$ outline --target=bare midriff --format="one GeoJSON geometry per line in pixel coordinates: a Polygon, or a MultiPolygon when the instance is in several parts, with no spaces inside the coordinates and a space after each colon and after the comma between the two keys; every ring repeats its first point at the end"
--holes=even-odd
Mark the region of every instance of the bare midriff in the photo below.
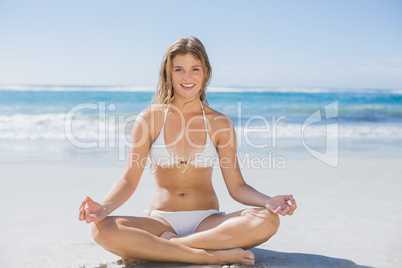
{"type": "Polygon", "coordinates": [[[165,167],[159,166],[154,167],[155,169],[154,175],[156,183],[154,191],[152,196],[150,210],[177,211],[205,210],[212,209],[219,210],[219,204],[218,199],[212,185],[212,167],[197,167],[190,164],[177,164],[165,167]]]}

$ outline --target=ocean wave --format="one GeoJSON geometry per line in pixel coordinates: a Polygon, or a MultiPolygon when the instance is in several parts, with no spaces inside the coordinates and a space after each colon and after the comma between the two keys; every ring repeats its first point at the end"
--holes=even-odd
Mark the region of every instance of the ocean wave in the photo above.
{"type": "MultiPolygon", "coordinates": [[[[0,140],[64,140],[68,137],[86,141],[94,141],[102,139],[129,139],[134,118],[130,118],[124,124],[120,124],[116,121],[110,121],[108,117],[103,120],[99,120],[97,116],[81,114],[78,114],[69,121],[66,117],[66,113],[43,113],[41,114],[24,114],[0,115],[0,140]]],[[[363,138],[386,139],[402,139],[402,124],[359,123],[355,124],[343,124],[339,123],[339,129],[335,127],[338,123],[332,122],[331,124],[313,125],[307,126],[304,130],[304,137],[309,138],[333,137],[339,135],[340,138],[363,138]]],[[[261,139],[302,138],[302,124],[285,123],[283,121],[276,125],[272,124],[247,127],[243,125],[235,126],[238,138],[244,139],[244,138],[256,140],[261,139]]]]}
{"type": "Polygon", "coordinates": [[[259,128],[260,130],[256,132],[257,128],[247,129],[243,127],[237,127],[237,134],[240,130],[243,137],[247,135],[249,139],[270,139],[293,138],[302,139],[302,131],[305,138],[309,139],[320,138],[337,137],[346,139],[351,138],[389,139],[402,139],[402,124],[397,125],[395,124],[348,124],[346,125],[334,123],[326,125],[311,125],[304,128],[302,124],[291,124],[281,123],[274,128],[272,126],[265,129],[259,128]]]}
{"type": "MultiPolygon", "coordinates": [[[[104,139],[108,136],[114,135],[117,131],[118,126],[115,124],[109,124],[106,122],[99,121],[98,118],[90,115],[79,115],[72,118],[72,120],[68,120],[65,113],[48,113],[44,114],[15,114],[10,116],[0,115],[0,140],[64,140],[68,137],[80,140],[88,141],[93,140],[104,139]]],[[[129,130],[125,130],[125,126],[120,126],[125,134],[129,134],[129,130]]]]}

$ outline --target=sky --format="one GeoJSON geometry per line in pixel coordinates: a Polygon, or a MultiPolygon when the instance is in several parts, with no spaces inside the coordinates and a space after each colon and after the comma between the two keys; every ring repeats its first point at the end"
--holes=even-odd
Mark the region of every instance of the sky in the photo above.
{"type": "Polygon", "coordinates": [[[161,60],[168,46],[182,36],[196,36],[202,41],[208,53],[212,66],[212,86],[257,87],[301,87],[402,89],[402,0],[302,0],[252,0],[248,1],[222,0],[184,1],[178,0],[160,1],[113,0],[73,0],[65,1],[43,0],[0,0],[0,85],[112,85],[140,87],[145,86],[154,87],[157,83],[161,60]]]}

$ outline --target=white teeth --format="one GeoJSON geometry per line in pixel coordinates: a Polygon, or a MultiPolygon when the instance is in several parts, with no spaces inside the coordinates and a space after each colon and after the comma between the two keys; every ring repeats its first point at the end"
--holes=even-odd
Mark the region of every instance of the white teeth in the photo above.
{"type": "Polygon", "coordinates": [[[196,84],[180,84],[184,87],[185,87],[189,88],[194,86],[196,84]]]}

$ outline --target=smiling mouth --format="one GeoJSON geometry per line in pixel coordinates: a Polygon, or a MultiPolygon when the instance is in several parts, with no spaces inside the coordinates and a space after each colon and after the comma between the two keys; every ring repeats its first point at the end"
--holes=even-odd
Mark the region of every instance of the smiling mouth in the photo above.
{"type": "Polygon", "coordinates": [[[181,86],[187,89],[190,89],[194,87],[196,85],[194,84],[181,84],[181,86]]]}

